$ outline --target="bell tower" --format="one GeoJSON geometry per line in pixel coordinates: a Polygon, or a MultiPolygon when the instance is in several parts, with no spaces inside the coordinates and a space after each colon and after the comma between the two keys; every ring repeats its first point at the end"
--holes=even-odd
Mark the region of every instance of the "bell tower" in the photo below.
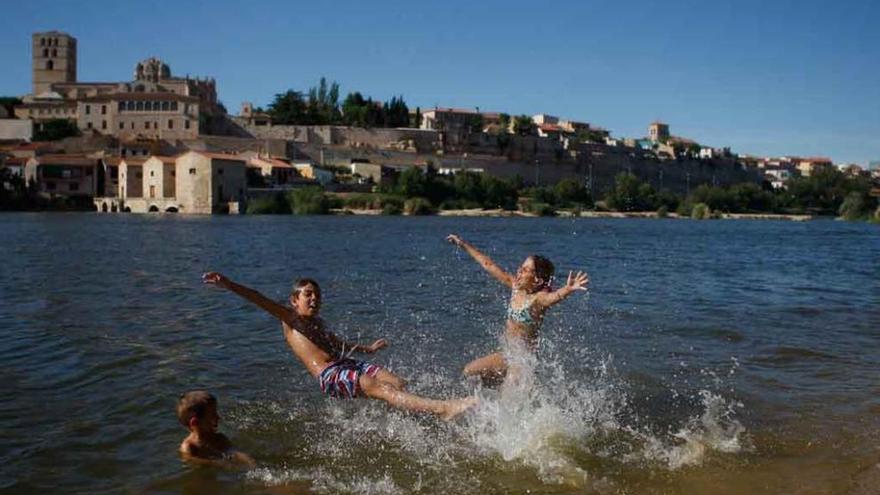
{"type": "Polygon", "coordinates": [[[77,60],[77,39],[65,33],[57,31],[37,33],[32,34],[32,89],[34,96],[49,91],[53,83],[68,82],[76,82],[77,60]]]}

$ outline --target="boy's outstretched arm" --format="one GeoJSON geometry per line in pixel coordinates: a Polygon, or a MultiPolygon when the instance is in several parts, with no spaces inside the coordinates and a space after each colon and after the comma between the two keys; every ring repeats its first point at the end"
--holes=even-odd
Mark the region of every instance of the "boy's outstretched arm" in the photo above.
{"type": "Polygon", "coordinates": [[[257,291],[248,287],[236,283],[227,277],[217,272],[209,272],[202,275],[203,283],[215,285],[229,290],[263,309],[280,320],[284,320],[290,316],[289,310],[282,305],[268,298],[257,291]]]}
{"type": "Polygon", "coordinates": [[[446,237],[447,241],[463,249],[475,260],[494,278],[508,287],[512,287],[513,283],[513,276],[505,271],[495,263],[487,256],[481,252],[469,243],[465,241],[455,234],[451,234],[446,237]]]}
{"type": "Polygon", "coordinates": [[[586,291],[589,283],[589,279],[586,273],[578,271],[576,274],[570,271],[565,285],[555,291],[549,293],[545,292],[538,295],[536,302],[545,308],[555,305],[568,297],[574,292],[579,290],[586,291]]]}

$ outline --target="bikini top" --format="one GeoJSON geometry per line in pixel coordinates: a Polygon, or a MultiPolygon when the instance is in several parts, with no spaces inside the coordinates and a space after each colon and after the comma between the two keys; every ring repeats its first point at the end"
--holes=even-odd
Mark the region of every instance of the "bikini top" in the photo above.
{"type": "Polygon", "coordinates": [[[508,306],[507,313],[507,318],[516,322],[534,326],[537,323],[530,312],[531,307],[537,294],[531,296],[527,296],[523,305],[519,308],[514,308],[512,303],[508,306]]]}

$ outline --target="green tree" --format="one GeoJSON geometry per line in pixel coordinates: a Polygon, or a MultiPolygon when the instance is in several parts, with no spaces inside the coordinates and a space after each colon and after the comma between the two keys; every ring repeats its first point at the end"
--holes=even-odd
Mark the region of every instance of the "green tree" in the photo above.
{"type": "Polygon", "coordinates": [[[606,195],[606,202],[609,208],[620,211],[653,211],[657,209],[657,198],[653,187],[649,184],[638,179],[635,175],[626,172],[618,174],[615,178],[615,187],[606,195]]]}
{"type": "Polygon", "coordinates": [[[267,113],[272,117],[273,123],[283,125],[306,125],[306,104],[301,93],[293,90],[289,90],[283,93],[276,94],[271,104],[269,104],[267,113]]]}
{"type": "Polygon", "coordinates": [[[33,141],[54,141],[63,139],[67,137],[79,136],[80,132],[76,124],[70,120],[62,119],[54,119],[43,123],[42,128],[34,131],[33,141]]]}
{"type": "Polygon", "coordinates": [[[501,134],[505,134],[509,132],[510,125],[511,119],[510,115],[505,113],[499,113],[499,125],[501,134]]]}
{"type": "Polygon", "coordinates": [[[580,180],[572,178],[568,178],[557,183],[554,188],[554,192],[556,197],[557,206],[567,207],[575,205],[588,206],[592,206],[593,202],[589,192],[585,186],[580,180]]]}
{"type": "Polygon", "coordinates": [[[0,96],[0,107],[4,108],[11,117],[14,113],[14,107],[21,104],[22,100],[20,98],[11,96],[0,96]]]}
{"type": "Polygon", "coordinates": [[[532,135],[536,133],[536,128],[534,123],[531,117],[527,115],[519,115],[514,118],[513,129],[513,133],[523,136],[532,135]]]}

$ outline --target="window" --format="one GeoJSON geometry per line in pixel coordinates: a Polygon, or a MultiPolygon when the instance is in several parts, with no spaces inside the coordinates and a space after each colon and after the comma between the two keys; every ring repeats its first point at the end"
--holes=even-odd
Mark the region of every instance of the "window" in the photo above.
{"type": "Polygon", "coordinates": [[[176,170],[171,170],[170,173],[171,177],[176,177],[176,170]]]}
{"type": "Polygon", "coordinates": [[[135,102],[131,101],[128,101],[126,104],[126,110],[129,111],[134,111],[135,109],[135,102]]]}
{"type": "Polygon", "coordinates": [[[140,101],[136,102],[136,111],[140,111],[139,112],[144,110],[144,103],[143,101],[140,101]]]}
{"type": "Polygon", "coordinates": [[[151,198],[155,198],[155,185],[150,185],[149,188],[149,197],[151,198]]]}
{"type": "Polygon", "coordinates": [[[108,121],[104,120],[102,122],[102,129],[105,130],[107,129],[107,122],[108,121]]]}
{"type": "Polygon", "coordinates": [[[106,115],[107,110],[107,106],[106,105],[102,105],[101,108],[101,113],[102,115],[106,115]]]}
{"type": "Polygon", "coordinates": [[[90,114],[90,105],[86,105],[85,108],[85,114],[88,115],[90,114]]]}
{"type": "Polygon", "coordinates": [[[87,125],[87,129],[92,129],[92,127],[93,127],[91,122],[88,122],[87,125]]]}
{"type": "Polygon", "coordinates": [[[150,127],[150,122],[146,122],[144,123],[145,129],[149,129],[150,127]]]}
{"type": "Polygon", "coordinates": [[[169,111],[170,109],[170,103],[167,101],[163,101],[162,104],[162,111],[169,111]]]}
{"type": "Polygon", "coordinates": [[[189,170],[189,174],[192,175],[196,175],[196,168],[190,168],[189,170]]]}
{"type": "Polygon", "coordinates": [[[51,181],[47,181],[46,184],[46,189],[51,191],[56,189],[56,185],[55,183],[51,181]]]}
{"type": "Polygon", "coordinates": [[[55,49],[53,48],[52,52],[52,56],[55,57],[57,57],[57,49],[55,49]]]}
{"type": "Polygon", "coordinates": [[[150,172],[150,176],[153,177],[154,175],[154,171],[151,170],[150,172]]]}
{"type": "Polygon", "coordinates": [[[185,129],[190,129],[190,121],[191,120],[187,119],[184,121],[185,129]]]}
{"type": "Polygon", "coordinates": [[[130,127],[133,131],[135,128],[135,122],[132,121],[130,124],[130,127]]]}
{"type": "Polygon", "coordinates": [[[78,191],[78,183],[73,182],[69,184],[69,191],[78,191]]]}
{"type": "Polygon", "coordinates": [[[46,69],[49,70],[54,70],[54,63],[52,60],[48,60],[46,63],[46,69]]]}
{"type": "Polygon", "coordinates": [[[173,121],[174,120],[170,119],[168,121],[168,129],[173,129],[173,121]]]}
{"type": "Polygon", "coordinates": [[[178,104],[176,101],[172,101],[174,102],[171,102],[171,110],[173,111],[177,111],[178,109],[178,104]]]}
{"type": "Polygon", "coordinates": [[[118,112],[121,112],[125,110],[125,102],[120,101],[119,103],[118,101],[118,112]]]}
{"type": "Polygon", "coordinates": [[[45,38],[41,38],[40,41],[40,46],[45,46],[46,44],[46,40],[45,38]]]}
{"type": "Polygon", "coordinates": [[[125,123],[121,122],[119,124],[119,129],[122,130],[124,129],[124,124],[125,123]]]}
{"type": "Polygon", "coordinates": [[[43,56],[44,58],[48,58],[49,56],[49,50],[47,49],[43,49],[43,56]]]}

